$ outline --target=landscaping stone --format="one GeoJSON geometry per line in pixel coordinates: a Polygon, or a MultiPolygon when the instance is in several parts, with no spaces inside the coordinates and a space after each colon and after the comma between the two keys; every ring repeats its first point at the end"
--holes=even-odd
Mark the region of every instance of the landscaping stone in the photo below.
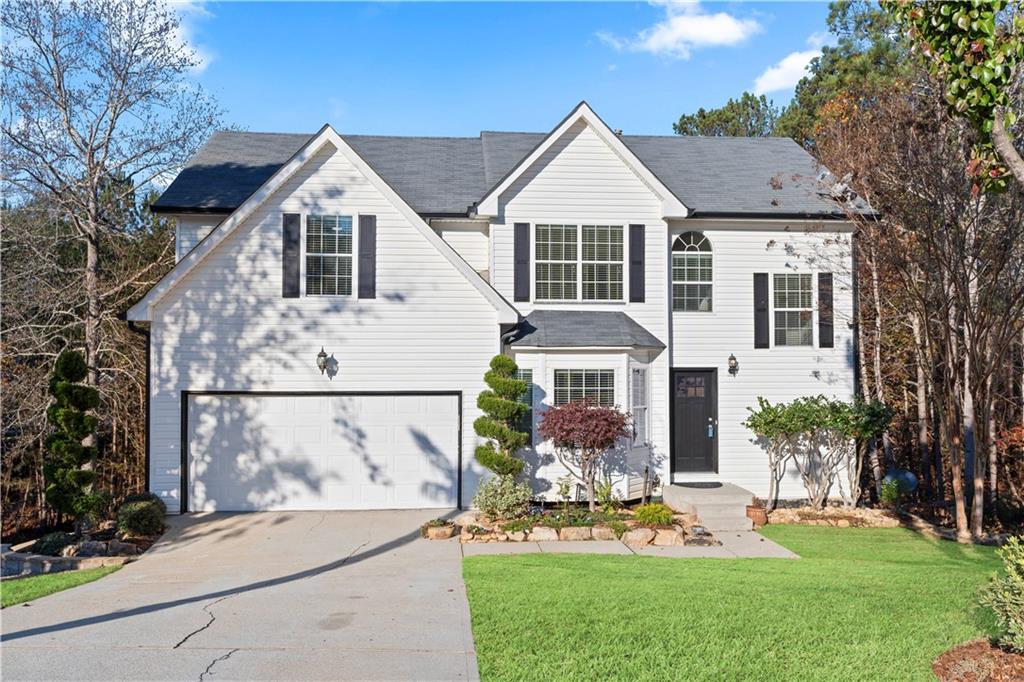
{"type": "Polygon", "coordinates": [[[455,526],[426,526],[426,535],[428,539],[437,540],[449,539],[453,537],[455,533],[455,526]]]}
{"type": "Polygon", "coordinates": [[[61,556],[68,557],[84,557],[99,556],[107,554],[107,543],[99,541],[89,540],[85,540],[66,546],[62,551],[61,556]]]}
{"type": "Polygon", "coordinates": [[[525,541],[526,537],[526,532],[522,531],[511,531],[506,533],[507,539],[512,542],[521,542],[525,541]]]}
{"type": "Polygon", "coordinates": [[[652,542],[656,546],[675,546],[684,544],[684,535],[675,529],[658,529],[652,542]]]}
{"type": "Polygon", "coordinates": [[[460,533],[459,538],[461,542],[470,542],[475,538],[474,534],[469,532],[464,531],[460,533]]]}
{"type": "Polygon", "coordinates": [[[559,537],[557,530],[549,527],[538,526],[530,530],[529,537],[529,541],[557,541],[559,537]]]}
{"type": "Polygon", "coordinates": [[[493,535],[496,542],[504,542],[508,540],[508,535],[504,532],[498,532],[493,535]]]}
{"type": "Polygon", "coordinates": [[[625,544],[635,546],[643,546],[649,544],[654,540],[656,533],[654,530],[647,528],[635,528],[628,531],[623,535],[622,540],[625,544]]]}
{"type": "Polygon", "coordinates": [[[123,542],[115,539],[108,542],[108,553],[112,555],[123,556],[128,556],[138,554],[138,548],[136,544],[128,542],[123,542]]]}
{"type": "Polygon", "coordinates": [[[680,513],[673,516],[673,522],[686,528],[698,524],[698,516],[694,513],[680,513]]]}
{"type": "Polygon", "coordinates": [[[704,547],[721,545],[721,542],[720,542],[709,535],[704,535],[702,536],[688,536],[683,540],[682,544],[686,546],[700,546],[704,547]]]}
{"type": "Polygon", "coordinates": [[[591,537],[597,541],[613,541],[618,539],[615,533],[615,531],[608,527],[604,526],[594,526],[591,531],[591,537]]]}
{"type": "Polygon", "coordinates": [[[558,535],[558,539],[565,541],[575,541],[590,540],[592,536],[590,527],[566,527],[559,530],[558,535]]]}
{"type": "Polygon", "coordinates": [[[891,510],[862,508],[828,507],[819,510],[810,507],[777,508],[768,514],[769,523],[780,524],[798,524],[822,526],[851,527],[893,528],[903,525],[899,514],[891,510]]]}
{"type": "Polygon", "coordinates": [[[462,527],[475,526],[473,525],[481,526],[483,519],[481,512],[477,511],[466,511],[455,518],[454,523],[457,526],[462,527]]]}

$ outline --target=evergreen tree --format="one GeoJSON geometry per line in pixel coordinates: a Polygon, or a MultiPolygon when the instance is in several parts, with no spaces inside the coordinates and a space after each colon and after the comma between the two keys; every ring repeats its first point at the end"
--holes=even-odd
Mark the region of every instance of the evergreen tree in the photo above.
{"type": "Polygon", "coordinates": [[[90,490],[95,478],[95,471],[83,469],[83,465],[95,459],[96,447],[82,443],[94,435],[98,418],[87,413],[99,406],[99,392],[94,388],[81,383],[88,376],[88,369],[82,354],[74,351],[64,351],[57,358],[49,387],[55,401],[47,411],[48,419],[55,429],[46,442],[47,457],[44,463],[45,495],[48,504],[60,514],[78,518],[94,516],[103,498],[90,490]]]}
{"type": "Polygon", "coordinates": [[[518,366],[512,358],[498,354],[490,361],[490,369],[483,378],[490,389],[480,392],[476,405],[485,413],[474,421],[474,428],[477,435],[489,439],[488,443],[478,446],[475,452],[477,462],[500,476],[516,476],[523,470],[524,462],[514,456],[516,452],[527,444],[530,435],[518,430],[521,419],[530,407],[520,400],[528,387],[527,382],[517,379],[518,366]]]}

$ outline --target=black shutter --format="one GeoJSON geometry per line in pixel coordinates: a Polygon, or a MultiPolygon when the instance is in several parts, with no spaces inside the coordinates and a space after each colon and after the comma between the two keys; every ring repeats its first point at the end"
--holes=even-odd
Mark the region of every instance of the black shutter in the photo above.
{"type": "Polygon", "coordinates": [[[282,296],[288,298],[300,297],[300,269],[301,247],[301,216],[297,214],[283,214],[282,227],[282,296]]]}
{"type": "Polygon", "coordinates": [[[833,278],[832,273],[818,273],[818,299],[819,325],[819,348],[834,348],[833,278]]]}
{"type": "Polygon", "coordinates": [[[514,301],[530,301],[530,231],[528,223],[514,223],[514,301]]]}
{"type": "Polygon", "coordinates": [[[645,226],[641,224],[630,224],[629,230],[630,275],[629,280],[629,302],[645,302],[645,226]]]}
{"type": "Polygon", "coordinates": [[[358,248],[359,266],[358,279],[358,298],[364,298],[371,299],[376,297],[376,215],[359,215],[358,248]]]}
{"type": "Polygon", "coordinates": [[[769,298],[768,273],[754,273],[754,348],[766,348],[770,347],[769,338],[769,298]]]}

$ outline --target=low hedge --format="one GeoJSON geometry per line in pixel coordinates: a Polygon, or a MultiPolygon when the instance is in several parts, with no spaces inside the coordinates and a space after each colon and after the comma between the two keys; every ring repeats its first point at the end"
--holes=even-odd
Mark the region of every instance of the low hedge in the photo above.
{"type": "Polygon", "coordinates": [[[159,534],[163,531],[166,507],[162,500],[148,493],[139,493],[128,497],[118,510],[117,515],[117,530],[125,536],[140,537],[151,537],[159,534]]]}

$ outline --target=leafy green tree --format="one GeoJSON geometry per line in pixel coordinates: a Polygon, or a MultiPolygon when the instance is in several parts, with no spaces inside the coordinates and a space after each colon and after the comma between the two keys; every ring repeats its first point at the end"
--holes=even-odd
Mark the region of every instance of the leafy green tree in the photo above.
{"type": "Polygon", "coordinates": [[[479,464],[501,476],[515,476],[522,472],[525,463],[514,454],[527,444],[530,435],[518,429],[522,417],[530,408],[521,399],[528,387],[527,382],[517,379],[518,366],[512,358],[504,355],[497,355],[491,360],[489,371],[485,373],[484,379],[489,388],[480,393],[476,404],[485,414],[474,421],[475,434],[490,440],[476,448],[475,455],[479,464]]]}
{"type": "Polygon", "coordinates": [[[830,33],[836,37],[836,45],[823,47],[821,56],[813,60],[808,68],[809,73],[796,85],[793,101],[781,111],[774,134],[790,137],[806,147],[813,146],[814,131],[820,108],[841,94],[854,90],[858,93],[868,93],[882,91],[895,81],[910,74],[913,62],[909,58],[909,44],[900,34],[893,18],[874,2],[867,0],[841,0],[831,3],[827,24],[830,33]]]}
{"type": "Polygon", "coordinates": [[[46,413],[55,430],[46,441],[47,456],[44,465],[44,476],[46,481],[45,496],[47,501],[59,514],[72,516],[77,519],[94,517],[104,498],[91,490],[96,475],[94,470],[82,468],[96,457],[95,447],[82,442],[92,438],[97,425],[97,417],[87,413],[99,406],[99,392],[94,388],[80,383],[87,378],[88,368],[82,354],[74,351],[64,351],[57,357],[50,385],[54,401],[46,413]]]}
{"type": "Polygon", "coordinates": [[[883,4],[907,31],[911,39],[920,44],[933,72],[941,78],[945,86],[945,97],[952,114],[965,117],[981,133],[966,170],[974,181],[975,191],[1004,191],[1011,175],[1024,184],[1024,159],[1016,148],[1010,130],[1016,121],[1013,96],[1019,90],[1024,53],[1024,4],[1004,0],[978,0],[951,2],[887,1],[883,4]]]}
{"type": "Polygon", "coordinates": [[[737,100],[731,99],[722,107],[708,110],[701,108],[695,113],[682,115],[677,123],[672,124],[674,132],[681,135],[761,137],[773,135],[779,114],[778,108],[763,95],[759,97],[745,91],[737,100]]]}

